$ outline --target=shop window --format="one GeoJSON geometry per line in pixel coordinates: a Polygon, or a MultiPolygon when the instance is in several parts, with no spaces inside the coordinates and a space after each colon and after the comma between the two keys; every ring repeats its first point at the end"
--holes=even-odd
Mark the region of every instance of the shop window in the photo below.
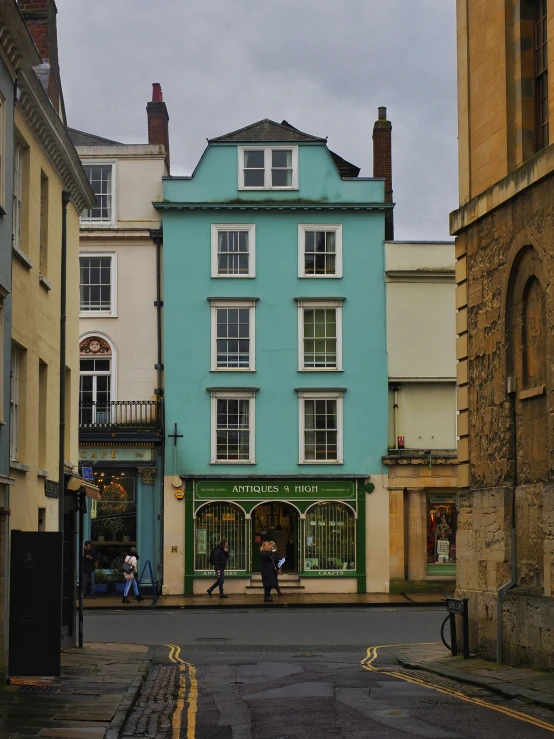
{"type": "Polygon", "coordinates": [[[227,569],[237,571],[246,570],[246,540],[245,513],[238,507],[230,503],[221,502],[209,504],[199,510],[196,517],[195,526],[195,564],[196,570],[213,570],[213,566],[209,562],[209,557],[211,552],[221,540],[226,540],[228,544],[228,557],[227,569]]]}
{"type": "Polygon", "coordinates": [[[355,516],[350,507],[340,503],[322,503],[314,506],[306,514],[304,571],[318,571],[355,570],[356,565],[355,554],[355,516]]]}
{"type": "Polygon", "coordinates": [[[427,574],[444,575],[455,574],[456,551],[457,515],[455,496],[449,493],[430,493],[427,497],[427,574]]]}
{"type": "Polygon", "coordinates": [[[136,490],[136,480],[134,476],[125,471],[109,469],[94,469],[94,481],[100,490],[100,500],[92,502],[91,517],[91,541],[99,556],[99,568],[115,570],[121,570],[119,560],[130,547],[136,545],[137,519],[136,490]]]}

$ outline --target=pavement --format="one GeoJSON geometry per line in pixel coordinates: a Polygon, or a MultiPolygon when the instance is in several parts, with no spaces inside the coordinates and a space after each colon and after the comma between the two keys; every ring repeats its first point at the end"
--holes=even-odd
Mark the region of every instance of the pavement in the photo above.
{"type": "MultiPolygon", "coordinates": [[[[184,596],[170,595],[159,597],[154,607],[160,609],[193,608],[246,608],[315,607],[332,607],[343,606],[347,607],[364,606],[380,607],[435,606],[444,603],[447,596],[440,593],[394,594],[286,594],[279,598],[274,597],[273,603],[264,603],[262,594],[254,595],[237,594],[221,599],[215,593],[211,598],[205,594],[184,596]]],[[[133,598],[129,604],[122,604],[122,596],[100,595],[95,598],[85,598],[85,608],[90,610],[105,609],[124,609],[128,610],[149,609],[153,608],[153,597],[147,594],[142,601],[138,602],[133,598]]]]}
{"type": "Polygon", "coordinates": [[[554,709],[554,673],[499,664],[475,657],[466,660],[459,656],[452,657],[442,644],[430,645],[419,645],[415,644],[388,649],[403,667],[422,670],[465,684],[483,688],[503,697],[530,702],[547,709],[554,709]]]}
{"type": "Polygon", "coordinates": [[[0,690],[0,739],[14,739],[33,736],[72,739],[118,739],[138,697],[151,665],[148,646],[129,644],[89,643],[82,649],[75,648],[64,651],[61,656],[62,669],[60,678],[26,678],[12,679],[9,685],[0,690]]]}

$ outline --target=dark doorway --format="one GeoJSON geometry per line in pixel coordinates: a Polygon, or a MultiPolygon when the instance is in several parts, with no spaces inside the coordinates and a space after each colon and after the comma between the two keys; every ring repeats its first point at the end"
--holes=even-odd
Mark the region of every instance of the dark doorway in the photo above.
{"type": "Polygon", "coordinates": [[[55,676],[60,674],[61,628],[61,590],[62,584],[61,571],[62,535],[58,532],[25,532],[15,530],[11,534],[10,597],[9,659],[9,675],[14,676],[55,676]]]}
{"type": "Polygon", "coordinates": [[[260,547],[264,541],[276,541],[279,556],[287,558],[283,566],[283,572],[298,572],[298,511],[292,506],[286,503],[277,502],[273,503],[264,503],[252,510],[252,571],[257,573],[261,570],[260,547]]]}

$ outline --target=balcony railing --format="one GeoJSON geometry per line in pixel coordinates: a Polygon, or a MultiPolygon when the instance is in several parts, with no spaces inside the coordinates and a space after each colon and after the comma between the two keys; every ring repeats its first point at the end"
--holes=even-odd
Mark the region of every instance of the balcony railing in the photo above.
{"type": "Polygon", "coordinates": [[[79,404],[79,429],[128,428],[128,429],[155,428],[160,426],[160,404],[154,400],[148,401],[84,401],[79,404]]]}

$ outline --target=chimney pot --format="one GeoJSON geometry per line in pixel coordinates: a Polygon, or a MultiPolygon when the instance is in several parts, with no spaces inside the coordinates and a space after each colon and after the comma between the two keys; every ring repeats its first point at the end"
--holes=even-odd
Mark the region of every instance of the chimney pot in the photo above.
{"type": "Polygon", "coordinates": [[[383,106],[379,106],[381,107],[378,107],[378,119],[381,120],[386,120],[387,116],[387,108],[383,106]]]}
{"type": "Polygon", "coordinates": [[[161,85],[160,83],[153,83],[152,88],[152,102],[163,102],[163,97],[161,85]]]}

